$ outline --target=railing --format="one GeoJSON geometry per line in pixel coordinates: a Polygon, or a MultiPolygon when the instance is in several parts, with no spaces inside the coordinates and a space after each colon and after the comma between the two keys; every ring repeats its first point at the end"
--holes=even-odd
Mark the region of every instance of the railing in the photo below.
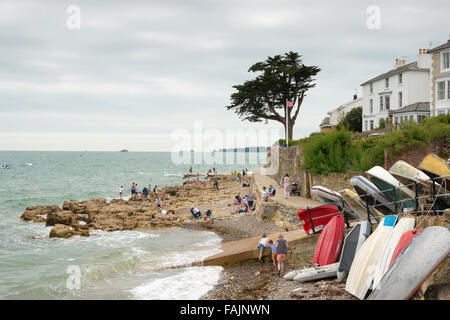
{"type": "MultiPolygon", "coordinates": [[[[417,216],[424,215],[440,215],[449,207],[446,203],[446,209],[439,209],[437,205],[438,199],[449,198],[442,203],[450,202],[450,193],[447,187],[447,181],[450,177],[450,175],[446,175],[419,181],[389,189],[385,189],[381,191],[354,197],[347,195],[347,197],[356,201],[367,211],[367,219],[370,221],[374,220],[378,222],[381,216],[376,215],[370,210],[379,207],[386,207],[392,211],[392,214],[398,215],[409,214],[413,214],[417,216]],[[379,195],[390,201],[382,203],[377,202],[374,196],[379,195]],[[415,197],[409,197],[403,191],[407,188],[415,193],[415,197]],[[405,207],[405,202],[411,202],[415,202],[415,207],[405,207]],[[392,191],[394,194],[394,200],[387,196],[386,193],[392,191]],[[407,196],[403,199],[397,200],[401,192],[407,196]],[[373,198],[373,204],[369,204],[369,198],[373,198]],[[361,203],[360,199],[364,201],[365,204],[361,203]],[[419,190],[422,192],[419,196],[419,190]],[[414,189],[409,188],[414,186],[414,189]],[[388,207],[393,207],[393,210],[388,207]]],[[[310,218],[311,221],[317,219],[332,215],[343,214],[346,218],[346,222],[360,221],[362,219],[348,219],[348,209],[358,215],[355,209],[344,200],[340,202],[336,202],[336,206],[339,208],[338,212],[320,217],[310,218]]]]}

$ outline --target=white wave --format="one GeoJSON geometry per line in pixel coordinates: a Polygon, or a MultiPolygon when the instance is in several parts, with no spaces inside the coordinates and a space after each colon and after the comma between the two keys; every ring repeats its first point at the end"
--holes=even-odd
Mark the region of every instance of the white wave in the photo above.
{"type": "Polygon", "coordinates": [[[171,173],[165,173],[164,176],[167,177],[173,177],[171,176],[178,177],[183,177],[184,175],[179,173],[175,174],[171,173]]]}
{"type": "Polygon", "coordinates": [[[196,264],[201,264],[205,258],[221,253],[223,250],[218,246],[208,248],[200,249],[194,249],[182,251],[172,251],[161,255],[157,254],[144,258],[143,265],[139,268],[143,271],[154,271],[163,270],[171,268],[181,268],[188,267],[192,266],[196,264]]]}
{"type": "Polygon", "coordinates": [[[135,299],[148,300],[197,300],[218,284],[223,268],[218,266],[211,266],[209,267],[190,267],[175,275],[163,278],[156,279],[134,288],[130,291],[135,299]]]}

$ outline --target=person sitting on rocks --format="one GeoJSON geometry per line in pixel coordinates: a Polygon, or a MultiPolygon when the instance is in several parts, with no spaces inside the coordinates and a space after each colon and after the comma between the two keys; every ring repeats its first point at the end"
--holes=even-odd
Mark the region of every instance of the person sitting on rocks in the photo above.
{"type": "Polygon", "coordinates": [[[190,211],[192,215],[193,215],[195,219],[200,219],[202,217],[202,213],[201,213],[200,209],[196,208],[190,208],[190,211]]]}
{"type": "Polygon", "coordinates": [[[247,180],[243,182],[242,187],[250,187],[250,182],[251,181],[247,180]]]}
{"type": "Polygon", "coordinates": [[[245,202],[238,208],[236,208],[234,213],[236,214],[245,213],[243,212],[248,212],[249,208],[247,203],[245,202]]]}
{"type": "Polygon", "coordinates": [[[205,221],[211,217],[212,213],[212,212],[209,208],[205,213],[204,217],[203,217],[205,221]]]}
{"type": "Polygon", "coordinates": [[[268,197],[274,197],[276,193],[276,189],[271,185],[270,184],[268,191],[268,197]]]}

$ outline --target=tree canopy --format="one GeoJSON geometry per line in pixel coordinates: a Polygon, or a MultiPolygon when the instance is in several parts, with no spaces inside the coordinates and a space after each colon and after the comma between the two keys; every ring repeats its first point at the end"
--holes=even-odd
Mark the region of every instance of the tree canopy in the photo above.
{"type": "Polygon", "coordinates": [[[246,120],[252,122],[259,122],[271,120],[280,122],[286,127],[286,118],[288,118],[288,137],[292,140],[292,129],[296,120],[302,103],[307,91],[315,86],[314,78],[321,69],[316,66],[307,66],[302,63],[301,56],[297,53],[291,51],[282,55],[276,55],[272,57],[268,57],[265,61],[256,63],[251,66],[248,71],[257,74],[254,79],[246,81],[241,84],[232,87],[238,91],[231,95],[231,104],[225,107],[229,110],[233,110],[242,120],[246,120]],[[279,112],[285,109],[287,101],[292,101],[294,106],[288,109],[287,116],[285,111],[279,112]]]}

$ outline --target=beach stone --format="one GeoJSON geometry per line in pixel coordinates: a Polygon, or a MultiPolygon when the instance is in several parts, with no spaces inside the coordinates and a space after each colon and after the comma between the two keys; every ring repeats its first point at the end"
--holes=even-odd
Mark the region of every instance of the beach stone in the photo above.
{"type": "Polygon", "coordinates": [[[45,222],[45,217],[42,216],[47,216],[49,213],[61,211],[61,208],[57,205],[44,205],[42,206],[37,206],[27,207],[23,214],[21,215],[20,219],[24,220],[25,221],[29,221],[31,220],[35,222],[45,222]]]}
{"type": "Polygon", "coordinates": [[[73,215],[72,212],[66,210],[62,210],[60,211],[52,212],[48,213],[46,221],[46,226],[53,226],[57,224],[67,225],[70,226],[74,224],[77,224],[76,220],[76,216],[73,215]]]}
{"type": "Polygon", "coordinates": [[[72,236],[73,234],[71,228],[65,225],[60,224],[56,224],[51,230],[49,236],[51,238],[55,237],[60,238],[68,238],[72,236]]]}

